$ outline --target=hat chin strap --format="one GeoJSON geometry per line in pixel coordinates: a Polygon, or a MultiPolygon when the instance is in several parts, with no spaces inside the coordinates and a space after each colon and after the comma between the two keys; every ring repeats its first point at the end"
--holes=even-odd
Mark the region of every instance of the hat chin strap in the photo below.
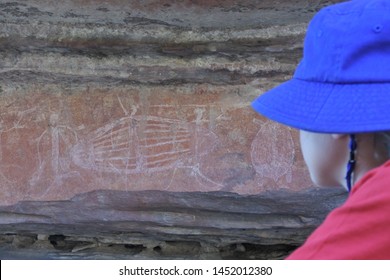
{"type": "Polygon", "coordinates": [[[347,171],[345,179],[346,179],[347,187],[348,192],[350,192],[352,188],[352,177],[355,167],[356,164],[355,155],[357,147],[356,138],[354,134],[350,134],[350,144],[349,142],[350,155],[349,160],[347,166],[347,171]]]}

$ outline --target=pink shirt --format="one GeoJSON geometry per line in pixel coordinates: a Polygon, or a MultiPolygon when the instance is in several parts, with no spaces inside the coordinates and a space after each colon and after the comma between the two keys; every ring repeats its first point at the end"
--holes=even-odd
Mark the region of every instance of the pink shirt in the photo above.
{"type": "Polygon", "coordinates": [[[383,259],[390,260],[390,160],[383,165],[372,170],[363,177],[353,188],[350,195],[345,203],[340,207],[332,211],[325,220],[309,237],[304,244],[290,255],[287,259],[323,259],[327,260],[348,259],[383,259]]]}

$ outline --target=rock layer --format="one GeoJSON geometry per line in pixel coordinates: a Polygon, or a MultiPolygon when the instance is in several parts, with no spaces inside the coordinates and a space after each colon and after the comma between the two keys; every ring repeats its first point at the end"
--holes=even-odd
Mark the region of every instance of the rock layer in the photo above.
{"type": "Polygon", "coordinates": [[[13,206],[0,207],[0,214],[2,221],[0,232],[0,258],[22,258],[28,256],[32,258],[109,258],[129,258],[134,259],[157,258],[216,259],[222,258],[267,259],[282,258],[304,241],[306,237],[321,221],[329,211],[344,201],[344,192],[328,189],[317,189],[298,193],[283,191],[274,191],[252,196],[242,196],[232,193],[210,192],[206,193],[192,192],[183,192],[177,193],[158,191],[127,192],[119,191],[97,191],[77,196],[67,201],[37,202],[21,202],[13,206]]]}

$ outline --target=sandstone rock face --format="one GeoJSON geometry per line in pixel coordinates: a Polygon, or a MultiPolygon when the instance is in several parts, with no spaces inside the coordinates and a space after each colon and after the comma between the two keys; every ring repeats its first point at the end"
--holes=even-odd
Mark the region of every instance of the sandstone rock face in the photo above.
{"type": "Polygon", "coordinates": [[[141,190],[188,191],[226,191],[244,194],[255,194],[280,188],[300,190],[311,186],[299,150],[297,132],[256,116],[248,106],[248,100],[255,96],[244,86],[231,87],[200,85],[155,87],[157,86],[139,87],[126,85],[103,88],[91,86],[87,89],[73,89],[70,93],[58,92],[58,87],[41,85],[25,92],[6,93],[2,96],[1,179],[2,204],[11,204],[23,200],[55,200],[70,199],[76,194],[100,189],[133,191],[141,190]]]}
{"type": "MultiPolygon", "coordinates": [[[[203,228],[213,228],[216,221],[222,221],[217,231],[205,232],[211,239],[196,237],[200,258],[204,252],[205,244],[211,244],[221,252],[229,251],[231,244],[277,245],[282,244],[296,246],[340,200],[305,208],[305,203],[298,203],[305,211],[314,210],[310,223],[303,222],[292,225],[283,222],[287,215],[306,216],[302,213],[278,212],[278,200],[272,200],[266,227],[285,229],[287,234],[293,228],[306,228],[301,235],[293,237],[297,232],[274,238],[275,232],[253,238],[245,235],[217,244],[212,234],[228,234],[232,219],[235,229],[257,231],[265,222],[251,215],[256,203],[241,209],[239,215],[225,210],[225,203],[246,203],[247,197],[257,197],[260,207],[263,198],[288,193],[280,197],[291,203],[293,197],[299,197],[298,201],[307,201],[312,186],[299,149],[298,132],[270,121],[253,112],[249,103],[259,94],[291,77],[302,53],[302,43],[308,21],[318,9],[335,1],[163,1],[159,0],[137,1],[82,1],[76,0],[62,1],[26,0],[28,1],[0,1],[0,200],[1,226],[5,244],[19,242],[10,237],[29,231],[21,240],[39,240],[38,235],[73,237],[104,238],[114,244],[116,232],[124,231],[129,239],[135,231],[140,234],[135,250],[143,251],[141,239],[173,242],[185,232],[203,232],[203,228]],[[207,214],[192,214],[205,209],[196,205],[206,198],[211,208],[210,196],[215,204],[213,211],[220,212],[208,225],[202,223],[207,214]],[[176,202],[188,200],[194,194],[197,204],[179,206],[190,214],[167,214],[176,202]],[[161,196],[166,198],[145,220],[142,213],[161,196]],[[119,195],[125,197],[137,197],[137,202],[119,199],[114,203],[106,203],[106,198],[119,195]],[[114,212],[123,207],[132,209],[129,215],[109,215],[110,208],[114,212]],[[75,218],[80,211],[87,213],[97,210],[95,217],[75,218]],[[84,195],[92,201],[89,208],[79,201],[84,195]],[[69,230],[77,223],[86,223],[82,230],[69,230]],[[190,231],[184,222],[186,215],[192,217],[190,231]],[[150,222],[162,224],[164,231],[149,226],[150,222]],[[102,224],[95,237],[91,233],[100,220],[102,224]],[[60,213],[72,213],[63,221],[59,221],[60,213]],[[122,220],[138,225],[121,227],[122,220]],[[50,204],[58,210],[54,214],[49,211],[50,204]],[[42,214],[35,211],[39,204],[43,207],[42,214]],[[107,212],[98,212],[101,206],[107,212]]],[[[323,192],[325,200],[336,193],[328,190],[323,192]]],[[[142,257],[157,257],[143,252],[142,257]]],[[[194,241],[180,238],[180,242],[194,241]]],[[[179,243],[185,249],[186,243],[179,243]]]]}
{"type": "Polygon", "coordinates": [[[78,195],[69,201],[31,202],[21,202],[12,206],[0,206],[0,216],[2,220],[0,231],[0,258],[19,258],[104,259],[136,259],[155,258],[170,259],[174,258],[197,259],[277,259],[282,258],[304,241],[306,237],[321,221],[328,212],[343,201],[345,193],[338,191],[313,189],[300,192],[276,191],[250,196],[241,196],[237,194],[217,192],[188,192],[144,191],[136,192],[114,191],[95,191],[78,195]]]}

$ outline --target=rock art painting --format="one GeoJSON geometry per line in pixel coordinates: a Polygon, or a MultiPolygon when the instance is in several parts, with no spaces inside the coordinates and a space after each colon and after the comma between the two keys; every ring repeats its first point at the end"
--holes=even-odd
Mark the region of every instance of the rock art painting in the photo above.
{"type": "Polygon", "coordinates": [[[80,175],[77,171],[71,170],[70,151],[72,147],[79,142],[77,131],[71,127],[71,126],[59,123],[59,114],[54,113],[49,116],[49,127],[43,131],[43,133],[35,140],[37,148],[36,149],[37,153],[36,157],[37,165],[35,172],[29,181],[29,185],[33,186],[40,183],[42,177],[51,177],[43,179],[50,185],[62,185],[64,179],[79,177],[80,175]]]}
{"type": "Polygon", "coordinates": [[[292,183],[292,169],[294,164],[295,154],[294,141],[291,132],[288,128],[282,127],[278,124],[270,121],[261,124],[261,127],[253,141],[251,147],[251,157],[253,166],[258,174],[262,177],[272,179],[275,183],[285,175],[287,183],[292,183]]]}
{"type": "Polygon", "coordinates": [[[97,92],[95,98],[89,99],[83,94],[58,97],[53,95],[35,95],[29,98],[10,97],[4,103],[0,117],[0,196],[7,205],[20,200],[47,200],[68,199],[79,193],[102,189],[132,191],[150,190],[177,191],[215,191],[236,192],[242,194],[254,194],[267,190],[282,187],[290,188],[300,177],[299,186],[307,186],[301,156],[294,146],[297,136],[292,131],[273,122],[257,118],[245,108],[225,111],[211,104],[208,96],[202,104],[189,101],[183,106],[184,100],[170,100],[160,95],[161,100],[147,99],[141,100],[137,93],[117,92],[110,95],[97,92]]]}
{"type": "Polygon", "coordinates": [[[191,168],[194,174],[211,183],[217,184],[203,175],[199,168],[201,157],[212,150],[217,140],[215,134],[195,124],[173,119],[150,116],[132,116],[118,119],[96,130],[86,137],[87,139],[74,146],[71,151],[72,160],[79,167],[103,173],[111,173],[122,175],[162,172],[182,168],[191,168]]]}

